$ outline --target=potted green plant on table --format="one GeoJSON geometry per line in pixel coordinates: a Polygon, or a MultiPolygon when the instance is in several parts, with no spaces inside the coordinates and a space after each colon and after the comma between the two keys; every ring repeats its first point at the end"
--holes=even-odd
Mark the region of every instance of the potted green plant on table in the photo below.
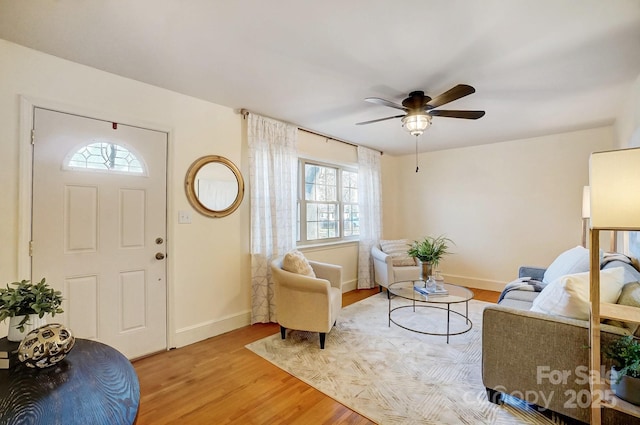
{"type": "Polygon", "coordinates": [[[24,280],[7,284],[6,288],[0,288],[0,322],[9,318],[9,327],[8,340],[13,341],[20,341],[30,330],[46,324],[45,314],[51,314],[52,317],[59,313],[63,313],[61,306],[63,299],[60,291],[55,290],[49,286],[43,278],[40,282],[34,283],[24,280]]]}
{"type": "Polygon", "coordinates": [[[408,255],[419,259],[422,263],[422,276],[425,281],[432,274],[432,270],[437,267],[443,256],[450,253],[450,244],[454,244],[452,240],[441,235],[437,237],[426,236],[423,240],[414,242],[408,251],[408,255]]]}
{"type": "Polygon", "coordinates": [[[613,362],[614,366],[611,371],[611,387],[614,393],[620,398],[636,405],[640,405],[640,344],[631,334],[618,339],[613,343],[604,347],[602,351],[604,355],[610,358],[613,362]]]}

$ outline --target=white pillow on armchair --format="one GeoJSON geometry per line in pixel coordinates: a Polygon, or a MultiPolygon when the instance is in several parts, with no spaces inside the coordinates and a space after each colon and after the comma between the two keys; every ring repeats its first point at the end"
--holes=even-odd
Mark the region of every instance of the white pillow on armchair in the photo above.
{"type": "Polygon", "coordinates": [[[411,247],[411,242],[406,239],[401,239],[397,240],[379,240],[380,249],[385,253],[391,256],[393,265],[397,267],[406,266],[415,266],[416,262],[414,258],[408,255],[408,251],[411,247]]]}
{"type": "Polygon", "coordinates": [[[293,250],[287,253],[286,253],[283,259],[282,264],[282,269],[293,273],[300,274],[312,277],[316,277],[313,269],[308,261],[304,255],[300,251],[296,250],[293,250]]]}

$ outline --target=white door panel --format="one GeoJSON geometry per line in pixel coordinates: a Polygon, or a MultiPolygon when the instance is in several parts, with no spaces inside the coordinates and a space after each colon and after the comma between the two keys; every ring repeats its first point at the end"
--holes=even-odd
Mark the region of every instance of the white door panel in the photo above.
{"type": "Polygon", "coordinates": [[[118,349],[130,358],[137,357],[166,348],[166,265],[164,259],[156,260],[156,253],[166,254],[166,133],[149,130],[36,108],[34,120],[35,135],[33,172],[32,273],[33,279],[44,277],[56,288],[63,291],[65,312],[60,319],[79,337],[96,339],[118,349]],[[128,150],[137,160],[130,170],[120,169],[121,163],[115,158],[128,150]],[[82,147],[102,142],[103,150],[82,147]],[[114,151],[113,146],[126,148],[114,151]]]}

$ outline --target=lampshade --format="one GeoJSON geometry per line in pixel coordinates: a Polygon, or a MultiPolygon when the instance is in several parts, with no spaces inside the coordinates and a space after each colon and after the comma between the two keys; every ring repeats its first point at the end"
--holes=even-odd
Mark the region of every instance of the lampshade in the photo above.
{"type": "Polygon", "coordinates": [[[586,219],[591,217],[590,216],[590,187],[588,186],[584,186],[583,188],[582,205],[582,218],[586,219]]]}
{"type": "Polygon", "coordinates": [[[591,225],[592,229],[625,230],[640,230],[640,148],[592,153],[590,160],[590,203],[591,225]]]}
{"type": "Polygon", "coordinates": [[[431,123],[431,116],[424,114],[420,114],[416,115],[408,115],[402,118],[403,125],[406,129],[412,135],[417,136],[421,135],[424,131],[431,123]]]}

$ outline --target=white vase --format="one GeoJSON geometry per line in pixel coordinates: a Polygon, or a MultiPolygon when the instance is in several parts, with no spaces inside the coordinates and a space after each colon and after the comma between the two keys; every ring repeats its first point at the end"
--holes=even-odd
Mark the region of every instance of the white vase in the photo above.
{"type": "Polygon", "coordinates": [[[7,339],[14,342],[20,342],[30,331],[43,325],[47,324],[46,315],[41,318],[36,314],[30,314],[27,322],[24,326],[24,331],[22,332],[17,328],[25,316],[14,316],[10,318],[9,323],[9,329],[7,339]]]}

